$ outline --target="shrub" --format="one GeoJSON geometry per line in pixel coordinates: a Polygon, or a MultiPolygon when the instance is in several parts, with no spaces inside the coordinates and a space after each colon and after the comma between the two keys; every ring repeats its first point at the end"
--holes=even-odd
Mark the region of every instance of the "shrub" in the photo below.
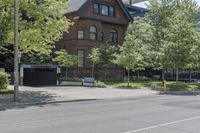
{"type": "Polygon", "coordinates": [[[9,75],[8,74],[4,72],[0,72],[0,90],[4,90],[7,89],[9,82],[9,75]]]}
{"type": "Polygon", "coordinates": [[[152,81],[152,79],[145,76],[138,76],[140,77],[136,76],[133,76],[129,79],[132,81],[152,81]]]}
{"type": "Polygon", "coordinates": [[[106,88],[106,84],[103,82],[99,81],[95,81],[95,87],[102,88],[106,88]]]}
{"type": "Polygon", "coordinates": [[[67,77],[69,78],[59,78],[60,81],[64,81],[75,82],[82,82],[82,79],[80,78],[71,78],[67,77]]]}
{"type": "Polygon", "coordinates": [[[99,77],[96,79],[104,82],[119,82],[124,81],[124,78],[121,76],[106,76],[108,77],[104,76],[106,77],[99,77]]]}

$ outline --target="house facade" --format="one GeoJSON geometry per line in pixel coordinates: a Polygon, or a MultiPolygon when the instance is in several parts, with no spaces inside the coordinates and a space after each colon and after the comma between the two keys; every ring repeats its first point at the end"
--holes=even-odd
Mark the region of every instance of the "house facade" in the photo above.
{"type": "MultiPolygon", "coordinates": [[[[132,18],[121,0],[69,0],[69,8],[66,13],[66,17],[73,22],[73,26],[70,28],[68,33],[64,33],[63,37],[60,41],[56,43],[56,49],[65,49],[68,53],[73,55],[77,55],[78,59],[78,64],[68,70],[68,76],[77,77],[91,76],[91,69],[92,65],[88,57],[90,50],[94,47],[99,47],[102,43],[109,42],[110,45],[119,45],[123,43],[126,31],[129,24],[132,20],[132,18]]],[[[112,75],[124,75],[125,72],[124,69],[117,67],[113,68],[104,68],[95,70],[95,76],[112,75]]]]}

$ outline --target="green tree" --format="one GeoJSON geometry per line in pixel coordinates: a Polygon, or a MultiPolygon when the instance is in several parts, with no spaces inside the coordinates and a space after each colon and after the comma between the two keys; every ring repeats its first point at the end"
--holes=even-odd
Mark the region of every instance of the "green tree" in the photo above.
{"type": "Polygon", "coordinates": [[[7,72],[12,72],[13,70],[14,62],[14,58],[13,47],[11,46],[7,46],[9,47],[4,47],[1,49],[0,56],[0,68],[5,68],[7,72]]]}
{"type": "Polygon", "coordinates": [[[4,0],[6,1],[1,0],[0,3],[0,15],[1,13],[0,20],[0,47],[1,53],[4,48],[2,47],[6,45],[6,41],[8,37],[8,32],[11,31],[13,26],[12,27],[13,23],[13,15],[12,17],[14,10],[12,9],[13,7],[13,3],[11,6],[11,2],[12,2],[14,1],[4,0]],[[9,7],[11,8],[8,8],[9,7]]]}
{"type": "MultiPolygon", "coordinates": [[[[64,12],[67,8],[67,0],[20,0],[20,26],[19,24],[20,48],[21,52],[25,53],[29,53],[33,51],[35,52],[44,54],[48,55],[53,47],[54,42],[59,40],[62,36],[63,32],[66,32],[71,24],[71,22],[64,16],[64,12]]],[[[4,45],[13,44],[13,22],[14,22],[13,17],[14,10],[13,8],[13,4],[14,4],[12,0],[0,0],[0,15],[1,13],[0,20],[0,47],[4,45]]]]}
{"type": "Polygon", "coordinates": [[[91,59],[92,65],[92,77],[94,77],[94,69],[95,65],[99,63],[100,62],[100,58],[101,54],[99,50],[99,48],[93,48],[90,53],[89,56],[90,61],[91,59]]]}
{"type": "Polygon", "coordinates": [[[135,66],[135,70],[137,70],[138,74],[137,74],[139,78],[139,72],[140,70],[144,70],[146,67],[150,67],[152,66],[151,64],[149,52],[149,45],[151,44],[152,36],[152,28],[150,24],[148,22],[146,18],[136,17],[138,18],[135,18],[133,23],[129,25],[125,41],[127,43],[132,43],[134,46],[135,51],[139,52],[140,53],[142,57],[137,63],[135,66]]]}
{"type": "Polygon", "coordinates": [[[189,54],[187,58],[188,58],[188,61],[185,67],[185,69],[189,71],[189,80],[191,83],[192,79],[192,71],[199,71],[200,67],[200,51],[199,53],[200,49],[200,32],[195,32],[196,34],[197,35],[193,34],[194,39],[195,40],[191,41],[190,46],[191,44],[191,49],[189,54]]]}
{"type": "Polygon", "coordinates": [[[194,37],[196,33],[195,26],[197,24],[196,17],[198,12],[199,12],[197,4],[194,0],[150,0],[149,8],[149,12],[148,12],[146,17],[151,25],[153,31],[153,35],[152,42],[149,48],[149,53],[154,69],[160,69],[163,71],[162,78],[164,81],[164,71],[167,69],[176,69],[176,80],[178,83],[178,77],[179,69],[183,69],[187,66],[192,66],[187,64],[191,62],[188,55],[190,54],[192,46],[198,41],[194,37]]]}
{"type": "Polygon", "coordinates": [[[36,52],[38,53],[34,52],[30,52],[32,53],[23,53],[21,56],[21,64],[51,64],[52,62],[52,58],[53,60],[52,54],[47,55],[45,54],[40,53],[36,52]]]}
{"type": "Polygon", "coordinates": [[[104,67],[112,67],[114,65],[112,61],[113,61],[115,57],[113,53],[115,53],[117,49],[115,48],[117,47],[107,42],[106,42],[102,44],[101,44],[99,48],[99,52],[101,53],[100,56],[100,60],[98,64],[99,66],[104,67]]]}
{"type": "MultiPolygon", "coordinates": [[[[119,53],[116,54],[116,60],[114,60],[115,63],[125,68],[128,72],[128,87],[130,84],[130,71],[137,71],[145,69],[146,62],[144,60],[146,49],[145,45],[143,45],[143,43],[147,35],[146,33],[144,36],[143,32],[147,32],[149,31],[145,30],[147,28],[141,29],[139,25],[140,25],[142,21],[138,20],[139,21],[135,21],[132,25],[131,24],[125,38],[125,40],[123,44],[120,48],[120,49],[119,53]]],[[[145,27],[148,25],[142,25],[145,27]]]]}
{"type": "Polygon", "coordinates": [[[75,66],[73,65],[77,64],[78,60],[77,62],[77,56],[72,55],[68,54],[66,50],[62,49],[59,51],[57,51],[55,52],[56,56],[53,60],[54,62],[58,64],[61,68],[65,68],[66,70],[66,79],[67,77],[67,69],[70,67],[75,66]]]}
{"type": "Polygon", "coordinates": [[[166,58],[164,53],[166,49],[165,49],[168,42],[166,33],[169,25],[168,18],[169,17],[173,14],[174,10],[174,0],[150,0],[148,5],[149,11],[146,17],[148,21],[151,26],[152,32],[153,36],[152,34],[151,42],[148,49],[148,55],[149,67],[151,67],[157,70],[162,70],[162,79],[164,82],[164,75],[166,67],[167,66],[169,65],[167,61],[164,59],[166,58]]]}
{"type": "Polygon", "coordinates": [[[174,12],[172,16],[168,18],[169,26],[169,27],[167,35],[170,42],[167,48],[168,48],[168,55],[171,63],[174,64],[174,68],[176,71],[176,81],[178,84],[179,76],[179,70],[184,68],[188,66],[191,62],[189,54],[191,54],[192,47],[198,42],[197,41],[196,34],[198,34],[195,25],[197,24],[196,17],[198,13],[198,7],[194,1],[192,0],[184,0],[186,1],[177,0],[175,3],[175,8],[174,12]]]}

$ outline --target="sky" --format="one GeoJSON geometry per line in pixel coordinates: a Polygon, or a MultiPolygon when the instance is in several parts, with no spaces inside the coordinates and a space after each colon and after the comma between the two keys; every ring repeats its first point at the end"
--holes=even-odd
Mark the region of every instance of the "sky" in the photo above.
{"type": "MultiPolygon", "coordinates": [[[[144,2],[143,2],[135,4],[134,5],[139,7],[146,8],[147,8],[146,3],[148,3],[148,1],[144,2]]],[[[200,0],[196,0],[196,1],[200,7],[200,0]]]]}

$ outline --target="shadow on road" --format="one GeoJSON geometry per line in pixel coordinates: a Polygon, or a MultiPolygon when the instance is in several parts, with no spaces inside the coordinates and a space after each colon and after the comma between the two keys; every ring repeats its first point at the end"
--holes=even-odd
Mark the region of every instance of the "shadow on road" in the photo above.
{"type": "Polygon", "coordinates": [[[21,109],[26,108],[32,106],[37,106],[41,107],[50,102],[52,103],[57,101],[55,99],[56,96],[54,94],[50,94],[46,92],[42,91],[22,91],[20,92],[19,93],[19,99],[17,103],[14,103],[13,100],[13,94],[0,95],[0,111],[5,111],[9,109],[21,109]]]}

